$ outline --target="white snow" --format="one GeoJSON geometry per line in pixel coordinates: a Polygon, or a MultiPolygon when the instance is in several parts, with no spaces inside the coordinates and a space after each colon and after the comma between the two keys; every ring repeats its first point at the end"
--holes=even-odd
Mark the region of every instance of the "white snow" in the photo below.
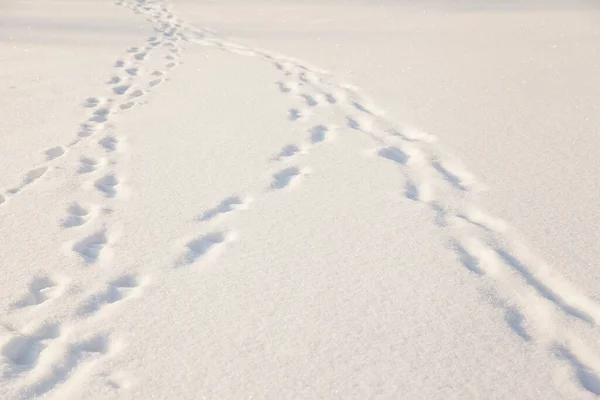
{"type": "Polygon", "coordinates": [[[243,0],[82,0],[18,0],[0,3],[0,269],[0,397],[8,399],[388,398],[401,399],[521,399],[594,398],[600,395],[600,271],[600,185],[599,174],[600,12],[594,4],[564,3],[444,2],[243,0]]]}

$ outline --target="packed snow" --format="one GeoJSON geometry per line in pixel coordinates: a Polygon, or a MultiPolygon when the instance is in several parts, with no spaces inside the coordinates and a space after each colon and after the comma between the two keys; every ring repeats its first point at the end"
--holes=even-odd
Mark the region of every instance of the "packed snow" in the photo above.
{"type": "Polygon", "coordinates": [[[348,399],[592,399],[600,396],[600,200],[600,137],[600,11],[596,4],[482,1],[474,2],[355,0],[220,0],[16,0],[0,2],[0,335],[0,398],[5,399],[348,399]]]}

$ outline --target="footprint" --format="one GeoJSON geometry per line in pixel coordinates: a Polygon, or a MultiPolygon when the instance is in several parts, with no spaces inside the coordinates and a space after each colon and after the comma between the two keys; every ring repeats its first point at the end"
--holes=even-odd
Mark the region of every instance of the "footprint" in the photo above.
{"type": "Polygon", "coordinates": [[[465,211],[457,214],[458,217],[463,219],[473,224],[481,227],[488,230],[498,232],[505,232],[507,229],[507,223],[503,220],[489,215],[480,210],[474,208],[470,208],[465,211]]]}
{"type": "Polygon", "coordinates": [[[130,85],[121,85],[113,88],[113,92],[118,95],[122,95],[126,93],[130,87],[130,85]]]}
{"type": "Polygon", "coordinates": [[[150,80],[149,85],[150,87],[154,87],[160,84],[161,82],[162,84],[162,79],[156,79],[151,81],[150,80]]]}
{"type": "Polygon", "coordinates": [[[145,92],[139,89],[136,89],[138,90],[134,90],[130,95],[130,98],[136,98],[141,96],[145,94],[145,92]]]}
{"type": "Polygon", "coordinates": [[[110,173],[95,181],[95,187],[103,193],[107,197],[115,197],[117,194],[119,185],[121,184],[121,180],[115,175],[110,173]]]}
{"type": "Polygon", "coordinates": [[[456,188],[464,191],[468,191],[472,189],[481,190],[487,189],[482,185],[477,183],[474,175],[457,162],[442,162],[438,160],[433,162],[433,167],[441,174],[444,179],[450,183],[456,188]]]}
{"type": "Polygon", "coordinates": [[[106,306],[112,304],[137,296],[140,290],[148,280],[145,278],[141,278],[134,274],[126,274],[110,282],[109,282],[106,289],[90,296],[79,309],[76,313],[80,316],[87,316],[95,313],[106,306]]]}
{"type": "Polygon", "coordinates": [[[134,58],[139,61],[140,61],[144,60],[147,55],[147,53],[145,52],[141,52],[136,54],[135,53],[134,58]]]}
{"type": "Polygon", "coordinates": [[[281,160],[292,157],[302,152],[302,151],[297,145],[291,144],[283,147],[281,151],[275,156],[275,160],[281,160]]]}
{"type": "Polygon", "coordinates": [[[406,165],[409,159],[408,154],[396,147],[391,146],[387,147],[378,150],[377,154],[382,157],[400,164],[402,165],[406,165]]]}
{"type": "Polygon", "coordinates": [[[312,144],[316,144],[325,141],[327,137],[327,134],[330,130],[330,128],[324,125],[318,125],[310,129],[311,138],[310,139],[312,144]]]}
{"type": "Polygon", "coordinates": [[[223,200],[215,207],[204,212],[201,216],[197,218],[200,221],[208,221],[220,215],[228,213],[234,211],[234,210],[247,209],[249,204],[253,201],[252,198],[247,198],[243,200],[240,197],[234,196],[227,198],[223,200]]]}
{"type": "Polygon", "coordinates": [[[121,82],[121,78],[117,76],[112,76],[107,82],[107,84],[117,84],[121,82]]]}
{"type": "Polygon", "coordinates": [[[433,201],[434,197],[433,186],[428,182],[416,182],[408,178],[405,187],[405,195],[409,200],[419,201],[427,203],[433,201]]]}
{"type": "Polygon", "coordinates": [[[72,250],[82,256],[86,263],[90,264],[96,262],[99,258],[103,250],[108,243],[108,238],[106,230],[101,230],[77,242],[73,245],[72,250]]]}
{"type": "Polygon", "coordinates": [[[150,75],[155,76],[163,76],[164,74],[163,72],[159,71],[155,71],[150,75]]]}
{"type": "Polygon", "coordinates": [[[6,202],[6,197],[2,194],[0,192],[0,205],[1,205],[6,202]]]}
{"type": "Polygon", "coordinates": [[[47,150],[44,152],[46,156],[47,160],[51,160],[60,157],[65,154],[65,148],[61,146],[57,146],[47,150]]]}
{"type": "Polygon", "coordinates": [[[68,207],[67,212],[69,214],[68,217],[63,220],[61,226],[65,228],[70,228],[83,225],[91,219],[93,218],[94,211],[95,207],[89,206],[84,206],[80,204],[75,202],[68,207]]]}
{"type": "Polygon", "coordinates": [[[83,105],[87,108],[91,108],[95,107],[100,104],[100,99],[94,97],[90,97],[85,100],[83,105]]]}
{"type": "Polygon", "coordinates": [[[361,104],[355,101],[354,100],[351,104],[358,110],[365,113],[372,115],[374,114],[364,106],[361,104]]]}
{"type": "Polygon", "coordinates": [[[126,63],[122,60],[117,60],[114,65],[115,67],[120,68],[124,66],[125,64],[126,63]]]}
{"type": "Polygon", "coordinates": [[[89,121],[98,123],[102,123],[106,122],[110,113],[110,109],[104,107],[96,110],[90,118],[89,121]]]}
{"type": "Polygon", "coordinates": [[[128,49],[127,52],[130,53],[135,53],[139,51],[138,47],[132,47],[128,49]]]}
{"type": "Polygon", "coordinates": [[[187,251],[181,260],[180,264],[190,265],[200,260],[201,258],[210,261],[216,259],[222,252],[226,243],[234,240],[237,236],[233,233],[213,232],[208,234],[200,236],[190,241],[186,245],[187,251]]]}
{"type": "Polygon", "coordinates": [[[91,122],[93,121],[87,120],[89,121],[80,125],[80,128],[77,134],[80,137],[88,137],[92,135],[96,132],[98,128],[98,124],[94,123],[91,122]]]}
{"type": "Polygon", "coordinates": [[[301,110],[296,108],[292,108],[288,110],[288,118],[291,122],[292,121],[302,120],[306,118],[311,114],[310,110],[306,109],[301,110]]]}
{"type": "Polygon", "coordinates": [[[590,367],[586,365],[564,346],[557,346],[556,353],[557,356],[569,362],[574,371],[577,378],[583,388],[595,395],[600,396],[600,378],[590,367]]]}
{"type": "Polygon", "coordinates": [[[305,94],[301,95],[305,100],[307,104],[308,105],[312,107],[316,106],[319,104],[317,100],[313,97],[309,95],[305,94]]]}
{"type": "Polygon", "coordinates": [[[305,174],[309,171],[301,171],[298,167],[294,166],[283,169],[283,170],[273,174],[273,181],[271,185],[271,188],[276,190],[285,188],[294,184],[298,180],[300,176],[305,174]]]}
{"type": "Polygon", "coordinates": [[[116,151],[120,140],[113,136],[108,135],[101,139],[100,139],[98,143],[107,151],[112,152],[112,151],[116,151]]]}
{"type": "Polygon", "coordinates": [[[6,193],[15,194],[21,191],[24,187],[29,185],[33,183],[39,179],[47,173],[49,167],[40,167],[31,170],[27,172],[23,178],[22,183],[20,187],[11,189],[6,193]]]}
{"type": "Polygon", "coordinates": [[[2,346],[0,353],[10,361],[9,372],[11,374],[21,373],[27,370],[34,368],[40,358],[41,354],[48,345],[51,340],[59,337],[61,333],[61,325],[56,322],[49,322],[44,324],[32,333],[17,333],[2,346]]]}
{"type": "Polygon", "coordinates": [[[129,102],[122,104],[119,106],[121,110],[127,110],[133,107],[136,104],[132,101],[129,101],[129,102]]]}
{"type": "Polygon", "coordinates": [[[331,94],[329,94],[329,93],[325,95],[326,100],[331,104],[335,104],[337,103],[337,99],[331,94]]]}
{"type": "Polygon", "coordinates": [[[165,65],[165,67],[169,69],[170,69],[176,66],[178,64],[175,62],[171,62],[165,65]]]}
{"type": "Polygon", "coordinates": [[[414,142],[431,143],[437,140],[434,135],[427,133],[414,129],[408,128],[400,130],[394,129],[390,131],[390,135],[399,137],[407,141],[414,142]]]}
{"type": "Polygon", "coordinates": [[[105,160],[106,159],[96,159],[89,157],[82,157],[80,160],[80,165],[77,171],[77,173],[81,174],[94,172],[100,165],[104,164],[105,160]]]}
{"type": "Polygon", "coordinates": [[[130,67],[132,68],[128,68],[124,71],[130,75],[135,76],[137,76],[139,72],[139,68],[135,67],[130,67]]]}
{"type": "Polygon", "coordinates": [[[40,276],[34,278],[29,284],[28,292],[24,297],[11,305],[15,308],[23,308],[40,305],[51,299],[57,298],[61,295],[65,285],[64,280],[61,284],[61,280],[56,278],[52,278],[49,276],[40,276]]]}
{"type": "Polygon", "coordinates": [[[289,93],[293,90],[292,87],[291,87],[280,81],[276,82],[276,83],[278,87],[279,85],[279,91],[282,93],[289,93]]]}
{"type": "Polygon", "coordinates": [[[75,383],[81,380],[84,376],[89,374],[92,366],[111,353],[113,347],[109,336],[103,333],[99,333],[91,337],[75,342],[69,343],[59,354],[57,351],[57,358],[44,368],[44,373],[36,377],[37,379],[31,384],[22,389],[21,398],[38,398],[57,388],[62,384],[67,385],[71,381],[75,383]]]}

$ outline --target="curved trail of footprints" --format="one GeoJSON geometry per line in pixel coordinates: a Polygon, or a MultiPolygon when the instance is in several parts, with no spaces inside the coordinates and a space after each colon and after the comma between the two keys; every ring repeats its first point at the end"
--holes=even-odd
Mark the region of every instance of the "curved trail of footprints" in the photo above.
{"type": "MultiPolygon", "coordinates": [[[[114,170],[127,152],[124,138],[110,126],[111,115],[133,109],[145,95],[164,81],[166,74],[177,65],[180,54],[179,40],[264,60],[283,75],[276,83],[282,95],[294,97],[302,106],[288,108],[288,118],[292,123],[307,124],[306,139],[303,143],[291,143],[274,152],[270,160],[277,169],[272,172],[270,185],[255,189],[259,197],[232,195],[197,216],[196,220],[203,226],[198,233],[183,239],[174,267],[196,266],[214,262],[238,236],[235,230],[218,229],[225,218],[249,208],[263,196],[295,188],[313,171],[301,163],[303,154],[323,149],[334,140],[340,129],[367,135],[376,148],[367,150],[368,154],[396,166],[404,179],[404,187],[398,189],[400,195],[431,210],[434,222],[448,231],[448,242],[473,279],[486,279],[493,283],[503,309],[506,323],[518,336],[531,345],[541,346],[572,367],[573,374],[585,391],[600,396],[600,358],[569,329],[570,319],[580,320],[596,331],[600,320],[600,306],[570,285],[516,239],[508,224],[482,210],[469,200],[469,193],[487,189],[460,163],[446,156],[435,143],[435,137],[392,120],[356,87],[338,81],[327,72],[301,61],[261,49],[254,49],[219,38],[212,32],[194,28],[178,19],[163,1],[117,2],[146,17],[156,26],[156,34],[142,46],[128,49],[125,57],[115,63],[118,73],[108,79],[109,97],[89,97],[83,104],[90,117],[81,123],[77,136],[71,143],[44,150],[45,161],[24,174],[20,184],[0,193],[0,207],[52,171],[68,152],[92,137],[101,136],[97,142],[101,155],[82,155],[74,173],[90,176],[88,187],[98,192],[98,204],[81,204],[76,199],[67,207],[61,226],[74,232],[76,237],[64,246],[70,254],[80,258],[84,266],[109,265],[116,256],[111,248],[120,236],[121,227],[113,221],[116,199],[126,199],[126,180],[114,170]],[[159,48],[168,49],[164,69],[152,72],[145,86],[140,85],[145,74],[141,65],[159,48]],[[309,126],[310,118],[326,108],[336,112],[331,124],[309,126]]],[[[22,398],[34,398],[55,390],[60,393],[104,358],[112,356],[120,349],[120,344],[108,334],[100,332],[84,339],[77,335],[79,321],[100,317],[117,305],[140,294],[148,278],[142,275],[129,274],[112,279],[84,299],[70,322],[57,324],[46,307],[68,293],[69,281],[61,277],[41,276],[33,278],[23,296],[12,305],[13,312],[45,312],[29,325],[0,338],[0,353],[7,361],[2,368],[5,377],[18,380],[22,398]]]]}
{"type": "MultiPolygon", "coordinates": [[[[422,204],[432,210],[436,224],[449,230],[448,242],[454,249],[460,262],[476,277],[490,279],[503,303],[506,323],[517,335],[532,345],[542,346],[563,362],[571,365],[574,376],[585,391],[600,396],[600,358],[569,329],[569,321],[574,318],[583,321],[596,331],[600,320],[600,305],[574,288],[518,240],[505,222],[484,212],[470,198],[469,193],[488,189],[457,160],[447,157],[436,144],[434,136],[392,120],[355,86],[336,81],[328,72],[298,60],[261,49],[254,49],[219,38],[211,32],[195,29],[186,24],[182,40],[240,55],[260,58],[272,65],[284,75],[276,84],[282,94],[301,100],[305,106],[301,108],[290,108],[288,112],[289,121],[306,124],[322,107],[335,107],[341,125],[370,137],[377,148],[369,153],[396,164],[405,181],[405,187],[399,193],[408,199],[422,204]]],[[[311,148],[328,140],[337,127],[318,125],[309,129],[308,143],[287,145],[272,158],[275,162],[290,164],[311,148]]],[[[182,256],[194,262],[225,242],[225,232],[214,232],[188,243],[189,254],[182,256]]],[[[270,191],[288,188],[310,172],[310,168],[297,165],[288,165],[274,173],[270,191]]],[[[204,214],[212,217],[220,212],[229,213],[237,209],[230,204],[239,204],[226,199],[222,203],[204,214]]],[[[204,217],[200,221],[211,219],[204,217]]]]}

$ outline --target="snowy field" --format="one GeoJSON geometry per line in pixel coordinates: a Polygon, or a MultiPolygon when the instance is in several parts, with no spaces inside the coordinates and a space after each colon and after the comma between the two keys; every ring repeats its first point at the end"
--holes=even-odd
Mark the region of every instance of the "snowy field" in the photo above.
{"type": "Polygon", "coordinates": [[[0,2],[0,369],[0,399],[508,399],[592,399],[600,397],[600,129],[600,6],[565,0],[561,3],[481,1],[279,0],[8,0],[0,2]]]}

